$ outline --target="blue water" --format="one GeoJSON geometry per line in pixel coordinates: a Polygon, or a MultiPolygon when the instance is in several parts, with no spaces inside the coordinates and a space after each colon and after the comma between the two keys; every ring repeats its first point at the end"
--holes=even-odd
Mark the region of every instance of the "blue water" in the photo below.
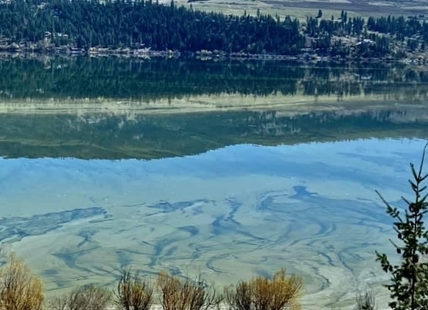
{"type": "Polygon", "coordinates": [[[410,176],[409,162],[419,163],[425,142],[417,139],[369,139],[343,142],[302,144],[293,146],[264,147],[249,145],[236,145],[193,156],[148,160],[83,160],[70,158],[0,159],[0,206],[3,216],[1,238],[26,259],[32,268],[44,278],[50,291],[60,291],[78,284],[91,282],[112,284],[119,268],[131,265],[150,275],[164,268],[178,275],[194,275],[200,270],[210,280],[223,284],[257,274],[269,274],[283,266],[304,277],[307,290],[304,301],[309,309],[324,297],[324,305],[351,300],[356,287],[377,286],[384,279],[374,256],[375,249],[392,253],[387,239],[393,236],[391,221],[375,192],[379,189],[387,200],[401,207],[400,196],[410,194],[407,180],[410,176]],[[30,255],[36,250],[40,253],[36,256],[30,255]]]}

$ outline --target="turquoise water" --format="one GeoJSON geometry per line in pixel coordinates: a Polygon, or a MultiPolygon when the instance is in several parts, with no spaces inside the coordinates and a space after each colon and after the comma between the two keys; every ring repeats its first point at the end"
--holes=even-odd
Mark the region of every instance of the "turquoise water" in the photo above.
{"type": "Polygon", "coordinates": [[[424,141],[415,139],[363,139],[354,141],[304,144],[292,146],[263,147],[252,145],[235,145],[197,155],[153,160],[83,160],[70,158],[2,159],[0,165],[2,220],[2,237],[12,242],[12,247],[25,258],[44,279],[52,292],[87,282],[114,283],[114,276],[120,268],[130,265],[149,275],[165,268],[176,274],[195,276],[199,271],[209,280],[221,285],[258,274],[267,275],[282,267],[304,276],[307,291],[304,300],[309,308],[322,300],[326,306],[349,301],[358,287],[377,287],[384,278],[374,258],[374,249],[392,253],[387,239],[392,236],[391,222],[374,190],[382,191],[388,201],[399,204],[400,195],[408,193],[409,162],[419,162],[424,141]]]}
{"type": "Polygon", "coordinates": [[[0,238],[8,250],[15,250],[44,281],[49,296],[60,294],[78,285],[93,283],[114,287],[121,269],[129,266],[149,276],[165,269],[176,275],[194,277],[199,275],[219,287],[258,275],[268,276],[282,267],[304,278],[303,309],[352,309],[357,291],[369,289],[377,296],[381,310],[387,301],[387,293],[380,287],[388,278],[375,260],[375,249],[397,258],[388,240],[394,237],[391,220],[375,191],[379,190],[387,201],[402,207],[401,195],[411,195],[407,179],[411,176],[409,162],[418,163],[428,135],[427,71],[402,64],[372,64],[346,65],[271,63],[225,63],[172,60],[140,61],[129,59],[55,58],[42,61],[17,58],[2,62],[4,75],[0,80],[0,165],[0,238]]]}

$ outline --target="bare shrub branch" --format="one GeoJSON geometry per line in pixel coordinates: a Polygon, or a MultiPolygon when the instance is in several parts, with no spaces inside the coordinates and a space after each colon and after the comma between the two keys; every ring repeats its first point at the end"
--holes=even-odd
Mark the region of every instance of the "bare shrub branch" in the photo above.
{"type": "Polygon", "coordinates": [[[109,290],[90,284],[75,288],[68,294],[52,299],[49,304],[52,310],[103,310],[107,309],[111,300],[111,293],[109,290]]]}
{"type": "Polygon", "coordinates": [[[253,310],[252,299],[252,293],[250,283],[245,281],[241,281],[235,286],[232,285],[225,287],[224,291],[225,301],[230,308],[234,310],[253,310]]]}
{"type": "Polygon", "coordinates": [[[364,294],[358,293],[356,299],[356,305],[353,310],[376,310],[377,308],[376,302],[375,298],[371,292],[366,291],[364,294]]]}
{"type": "Polygon", "coordinates": [[[41,310],[43,306],[44,298],[43,286],[41,281],[38,277],[33,276],[28,266],[24,263],[22,259],[16,257],[14,253],[9,254],[9,264],[4,267],[0,270],[0,277],[1,281],[0,286],[0,309],[10,310],[8,309],[19,310],[41,310]]]}
{"type": "Polygon", "coordinates": [[[136,274],[133,276],[129,270],[123,270],[121,277],[118,284],[117,289],[115,293],[116,299],[116,304],[120,309],[127,310],[148,310],[151,308],[153,301],[153,288],[151,284],[147,279],[143,279],[136,274]]]}
{"type": "Polygon", "coordinates": [[[303,282],[301,278],[293,275],[288,278],[284,269],[280,269],[271,280],[264,277],[257,277],[249,281],[241,281],[235,286],[229,286],[225,288],[225,297],[227,305],[234,310],[282,310],[284,309],[297,310],[301,308],[299,300],[303,286],[303,282]]]}
{"type": "Polygon", "coordinates": [[[158,276],[157,281],[157,285],[161,293],[161,303],[164,310],[198,310],[216,307],[218,308],[222,300],[222,296],[215,291],[212,287],[208,287],[201,279],[199,276],[196,282],[186,279],[181,279],[175,276],[172,276],[165,272],[161,272],[158,276]]]}

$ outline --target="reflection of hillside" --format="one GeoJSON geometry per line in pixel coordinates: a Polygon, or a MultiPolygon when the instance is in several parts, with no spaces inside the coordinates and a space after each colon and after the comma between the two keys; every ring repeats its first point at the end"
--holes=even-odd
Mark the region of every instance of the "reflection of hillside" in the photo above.
{"type": "Polygon", "coordinates": [[[196,154],[229,145],[246,143],[265,145],[291,144],[311,142],[321,142],[374,137],[379,138],[417,137],[424,138],[428,137],[428,111],[409,110],[381,110],[346,112],[326,112],[308,113],[291,116],[273,112],[221,112],[166,115],[139,115],[130,119],[125,116],[88,115],[82,116],[63,115],[39,116],[14,115],[0,116],[0,155],[7,157],[73,157],[87,159],[99,158],[108,159],[133,158],[149,159],[196,154]]]}
{"type": "Polygon", "coordinates": [[[336,97],[386,94],[392,96],[406,93],[410,96],[416,92],[425,99],[428,91],[428,72],[408,67],[402,64],[371,64],[367,66],[329,65],[322,63],[306,66],[295,64],[272,62],[203,62],[195,60],[184,61],[175,59],[167,60],[160,59],[148,61],[108,58],[91,58],[80,57],[70,59],[54,58],[44,62],[32,59],[17,58],[0,62],[0,99],[6,100],[39,99],[45,100],[49,98],[60,99],[103,98],[140,100],[145,102],[161,99],[170,99],[201,95],[234,94],[264,96],[274,94],[315,96],[328,95],[336,97]]]}

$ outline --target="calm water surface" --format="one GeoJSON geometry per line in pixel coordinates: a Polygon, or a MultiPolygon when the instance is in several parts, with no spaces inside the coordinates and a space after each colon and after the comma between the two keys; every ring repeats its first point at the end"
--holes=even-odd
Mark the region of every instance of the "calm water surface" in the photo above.
{"type": "Polygon", "coordinates": [[[427,136],[428,108],[425,102],[426,72],[410,68],[328,67],[232,65],[161,62],[136,63],[107,60],[56,60],[47,63],[25,60],[6,61],[1,65],[8,68],[13,80],[0,80],[0,87],[8,110],[0,112],[0,227],[0,238],[19,253],[44,280],[51,296],[74,286],[94,282],[113,286],[120,269],[129,266],[151,276],[164,268],[177,275],[195,276],[200,272],[208,281],[223,285],[256,275],[269,275],[281,267],[303,276],[305,283],[304,310],[352,305],[356,290],[370,288],[378,295],[381,305],[386,299],[380,285],[386,278],[375,261],[374,249],[393,255],[388,240],[393,234],[391,222],[374,190],[380,190],[387,200],[401,207],[400,195],[408,195],[409,162],[418,163],[427,136]],[[85,111],[79,104],[85,98],[96,98],[100,96],[137,105],[139,111],[85,111]],[[224,106],[209,112],[187,110],[176,113],[174,100],[211,94],[224,106]],[[227,108],[231,93],[266,102],[266,108],[227,108]],[[140,107],[142,101],[170,100],[171,108],[157,114],[140,107]],[[57,107],[67,105],[67,110],[37,110],[53,98],[57,107]],[[82,80],[89,76],[95,77],[84,88],[76,73],[83,65],[82,80]],[[304,109],[296,110],[295,97],[306,99],[304,109]],[[333,103],[316,104],[323,97],[333,97],[333,103]],[[43,76],[25,84],[25,76],[43,76]],[[112,72],[123,72],[117,82],[112,72]],[[109,85],[115,85],[117,91],[110,93],[109,85]],[[311,80],[312,87],[304,86],[311,80]],[[178,75],[171,80],[170,73],[178,75]]]}

